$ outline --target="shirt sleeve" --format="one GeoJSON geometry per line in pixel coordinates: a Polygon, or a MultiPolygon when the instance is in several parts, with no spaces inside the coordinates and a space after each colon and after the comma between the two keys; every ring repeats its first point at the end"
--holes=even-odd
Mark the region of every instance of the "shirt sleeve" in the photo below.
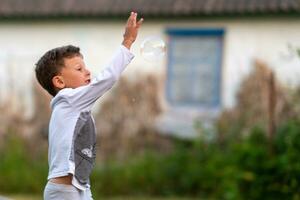
{"type": "Polygon", "coordinates": [[[120,76],[122,72],[131,61],[134,56],[127,48],[122,45],[117,51],[110,62],[100,74],[94,79],[93,79],[89,85],[79,87],[74,89],[70,89],[66,91],[64,95],[68,102],[77,109],[82,111],[86,110],[90,110],[93,105],[97,99],[101,97],[106,91],[110,89],[120,76]]]}

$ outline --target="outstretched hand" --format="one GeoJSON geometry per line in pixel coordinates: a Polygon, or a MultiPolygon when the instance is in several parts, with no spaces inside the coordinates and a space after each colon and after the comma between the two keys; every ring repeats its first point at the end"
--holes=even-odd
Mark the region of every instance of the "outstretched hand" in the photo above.
{"type": "Polygon", "coordinates": [[[136,39],[138,32],[139,29],[143,22],[143,18],[141,18],[138,22],[137,19],[137,13],[133,12],[132,11],[127,21],[125,29],[125,32],[123,36],[124,38],[122,44],[129,49],[136,39]]]}

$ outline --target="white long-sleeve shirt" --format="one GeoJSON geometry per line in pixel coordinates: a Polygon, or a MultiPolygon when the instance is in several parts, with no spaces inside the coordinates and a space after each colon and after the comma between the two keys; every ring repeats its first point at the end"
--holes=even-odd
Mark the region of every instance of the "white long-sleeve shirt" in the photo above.
{"type": "Polygon", "coordinates": [[[96,150],[96,134],[94,120],[91,114],[91,109],[95,102],[99,98],[108,90],[109,90],[118,79],[122,72],[134,57],[132,53],[125,47],[121,46],[117,51],[109,64],[90,84],[73,89],[71,88],[67,88],[60,90],[56,96],[52,99],[51,104],[52,112],[49,127],[49,133],[48,137],[49,143],[48,159],[49,165],[49,169],[48,180],[57,177],[66,176],[71,173],[73,176],[72,184],[79,189],[84,190],[89,187],[89,177],[95,162],[96,150]]]}

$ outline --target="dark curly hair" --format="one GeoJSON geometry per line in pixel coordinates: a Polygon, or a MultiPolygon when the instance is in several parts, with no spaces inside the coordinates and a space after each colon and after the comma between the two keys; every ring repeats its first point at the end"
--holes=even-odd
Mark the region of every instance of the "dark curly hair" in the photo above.
{"type": "Polygon", "coordinates": [[[37,79],[41,86],[46,90],[53,96],[55,96],[57,92],[54,87],[53,83],[52,82],[52,78],[58,74],[64,66],[64,59],[67,58],[71,58],[75,56],[83,56],[80,52],[80,48],[70,45],[66,45],[68,46],[64,46],[52,49],[48,51],[40,58],[36,64],[35,72],[36,76],[37,79]]]}

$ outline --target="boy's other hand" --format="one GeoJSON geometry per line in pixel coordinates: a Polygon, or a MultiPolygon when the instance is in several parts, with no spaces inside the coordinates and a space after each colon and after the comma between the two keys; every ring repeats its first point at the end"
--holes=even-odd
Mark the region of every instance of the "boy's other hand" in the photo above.
{"type": "Polygon", "coordinates": [[[127,21],[125,29],[124,38],[122,43],[126,48],[130,49],[130,48],[132,44],[136,39],[138,32],[139,27],[140,27],[143,22],[143,18],[141,18],[138,22],[137,19],[137,13],[133,12],[132,11],[127,21]]]}

